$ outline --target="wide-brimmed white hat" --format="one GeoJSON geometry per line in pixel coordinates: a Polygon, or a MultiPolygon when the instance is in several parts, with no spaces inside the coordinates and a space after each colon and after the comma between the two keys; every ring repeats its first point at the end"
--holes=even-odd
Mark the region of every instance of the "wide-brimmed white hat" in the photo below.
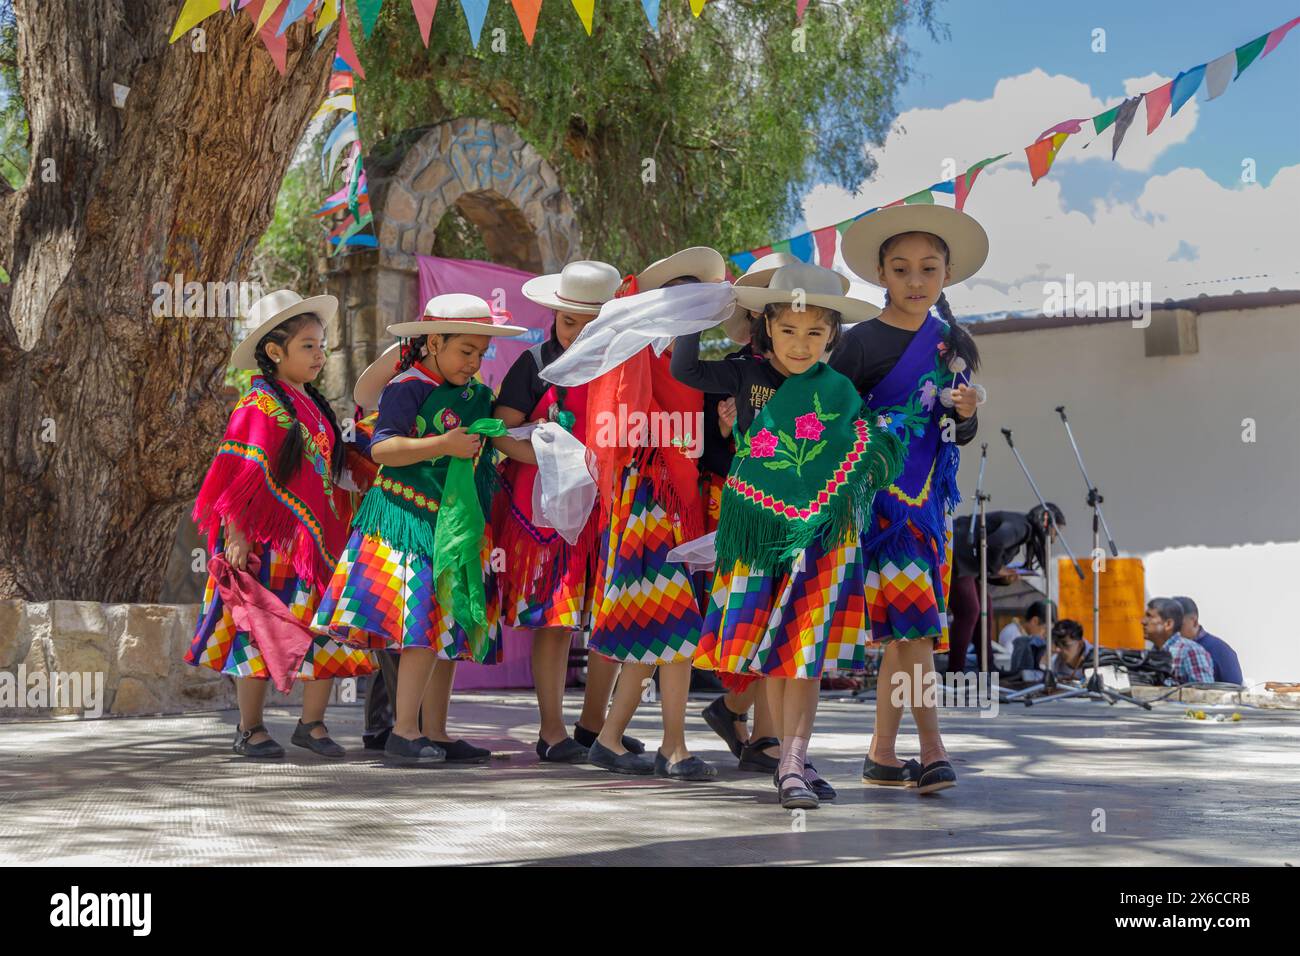
{"type": "Polygon", "coordinates": [[[413,337],[431,334],[465,334],[495,336],[516,336],[528,331],[525,327],[505,324],[502,320],[510,319],[509,313],[493,313],[486,301],[477,296],[461,293],[448,293],[431,298],[426,305],[423,316],[420,320],[395,324],[388,326],[389,333],[401,337],[413,337]]]}
{"type": "Polygon", "coordinates": [[[800,294],[805,305],[818,306],[838,311],[844,323],[852,323],[872,318],[880,314],[881,309],[870,302],[844,295],[843,276],[829,269],[801,262],[779,267],[772,275],[766,287],[741,286],[735,289],[735,297],[742,307],[759,312],[769,304],[792,303],[800,294]]]}
{"type": "Polygon", "coordinates": [[[389,347],[361,373],[354,386],[353,393],[354,402],[364,410],[371,411],[378,407],[379,398],[384,388],[396,374],[395,369],[400,357],[400,343],[395,343],[389,347]]]}
{"type": "Polygon", "coordinates": [[[944,286],[956,284],[976,274],[988,258],[989,240],[983,227],[973,217],[952,207],[924,204],[887,207],[866,215],[852,224],[842,237],[841,254],[849,269],[868,282],[879,284],[880,247],[891,238],[902,233],[925,232],[938,236],[948,246],[950,278],[945,281],[944,286]]]}
{"type": "MultiPolygon", "coordinates": [[[[774,252],[761,257],[753,262],[742,276],[736,279],[734,285],[738,287],[766,287],[777,270],[783,266],[796,264],[802,261],[797,256],[783,252],[774,252]]],[[[733,341],[741,345],[748,343],[751,336],[751,318],[749,309],[738,304],[731,316],[722,323],[723,332],[733,341]]],[[[841,274],[837,273],[842,281],[841,293],[847,293],[850,286],[850,280],[841,274]]]]}
{"type": "Polygon", "coordinates": [[[719,252],[709,247],[689,247],[651,264],[636,275],[636,289],[638,293],[661,288],[672,279],[690,276],[702,282],[718,282],[725,278],[726,272],[725,260],[719,252]]]}
{"type": "Polygon", "coordinates": [[[338,309],[338,299],[331,295],[320,295],[305,299],[292,290],[282,289],[263,296],[250,306],[246,318],[249,323],[257,323],[252,332],[242,340],[232,353],[231,366],[236,369],[259,370],[255,357],[257,345],[265,335],[287,320],[308,313],[316,314],[326,325],[334,318],[338,309]]]}
{"type": "Polygon", "coordinates": [[[622,282],[622,276],[614,266],[604,262],[589,260],[579,260],[566,264],[561,272],[538,276],[525,282],[520,291],[531,301],[549,309],[584,315],[597,315],[604,303],[614,299],[622,282]]]}

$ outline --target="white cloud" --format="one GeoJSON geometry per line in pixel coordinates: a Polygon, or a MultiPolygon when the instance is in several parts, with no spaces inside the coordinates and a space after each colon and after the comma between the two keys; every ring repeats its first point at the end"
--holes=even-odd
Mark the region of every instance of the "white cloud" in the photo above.
{"type": "MultiPolygon", "coordinates": [[[[959,314],[1042,309],[1043,283],[1072,273],[1079,279],[1103,282],[1152,282],[1152,299],[1294,284],[1296,266],[1288,219],[1278,211],[1300,209],[1300,165],[1281,169],[1270,183],[1223,187],[1197,169],[1183,167],[1149,179],[1134,202],[1096,201],[1088,211],[1066,210],[1059,179],[1073,163],[1110,162],[1111,129],[1094,139],[1091,123],[1065,143],[1050,174],[1031,189],[1022,149],[1048,128],[1066,119],[1090,117],[1122,101],[1119,96],[1103,102],[1077,79],[1036,70],[999,81],[988,100],[961,100],[944,108],[910,110],[900,115],[878,158],[878,174],[854,195],[833,185],[816,185],[804,198],[805,221],[815,228],[903,197],[993,154],[1011,150],[1012,156],[982,171],[966,207],[989,230],[991,257],[976,280],[953,289],[950,298],[959,314]],[[1208,280],[1263,275],[1222,286],[1208,284],[1208,280]]],[[[1199,117],[1199,104],[1194,98],[1147,137],[1145,105],[1140,105],[1115,162],[1129,171],[1147,172],[1163,151],[1189,138],[1199,117]]],[[[1154,74],[1124,81],[1129,95],[1155,88],[1169,78],[1154,74]]],[[[880,303],[876,287],[855,283],[856,294],[880,303]]]]}

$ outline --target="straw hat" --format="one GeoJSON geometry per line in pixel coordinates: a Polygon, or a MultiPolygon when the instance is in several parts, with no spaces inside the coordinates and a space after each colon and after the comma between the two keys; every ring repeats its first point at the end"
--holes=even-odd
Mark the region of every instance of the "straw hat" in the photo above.
{"type": "Polygon", "coordinates": [[[400,357],[400,342],[390,346],[372,363],[362,372],[354,386],[353,393],[354,402],[364,410],[369,411],[376,409],[382,391],[395,375],[395,368],[400,357]]]}
{"type": "Polygon", "coordinates": [[[432,334],[464,334],[494,336],[516,336],[528,331],[525,327],[504,324],[498,320],[511,318],[508,313],[493,313],[487,302],[477,296],[460,293],[450,293],[437,296],[429,300],[425,307],[423,316],[420,320],[395,324],[388,326],[389,334],[407,338],[432,334]]]}
{"type": "MultiPolygon", "coordinates": [[[[738,287],[766,287],[777,269],[783,266],[796,264],[803,261],[791,254],[782,252],[774,252],[766,255],[753,262],[742,276],[735,281],[734,285],[738,287]]],[[[750,341],[751,321],[749,310],[738,304],[731,316],[722,323],[723,332],[733,341],[742,345],[750,341]]],[[[848,278],[838,273],[842,281],[841,293],[847,293],[851,284],[848,278]]]]}
{"type": "Polygon", "coordinates": [[[252,304],[247,313],[248,323],[257,323],[253,331],[240,342],[233,352],[230,365],[234,368],[257,371],[259,367],[255,357],[257,345],[265,335],[282,323],[297,316],[309,313],[317,315],[327,325],[338,312],[338,301],[333,295],[321,295],[305,299],[292,290],[278,290],[262,297],[252,304]]]}
{"type": "Polygon", "coordinates": [[[709,247],[689,247],[651,264],[636,275],[637,293],[661,288],[669,281],[676,278],[690,276],[702,282],[717,282],[723,280],[726,274],[725,260],[719,252],[709,247]]]}
{"type": "Polygon", "coordinates": [[[924,204],[887,207],[866,215],[854,222],[842,236],[841,253],[848,268],[868,282],[879,284],[880,248],[887,240],[902,233],[925,232],[938,236],[948,245],[950,277],[943,285],[948,286],[961,282],[977,273],[988,257],[989,241],[984,228],[972,217],[951,207],[924,204]]]}
{"type": "Polygon", "coordinates": [[[521,290],[524,296],[535,303],[549,309],[583,315],[597,315],[604,303],[614,299],[623,278],[615,267],[607,263],[589,260],[580,260],[566,264],[561,272],[538,276],[525,282],[521,290]]]}
{"type": "Polygon", "coordinates": [[[844,295],[844,277],[829,269],[801,262],[780,267],[773,273],[767,287],[742,286],[735,289],[737,301],[744,308],[760,312],[767,305],[793,302],[800,293],[805,304],[827,308],[840,312],[843,322],[847,324],[872,318],[880,314],[881,309],[870,302],[844,295]]]}

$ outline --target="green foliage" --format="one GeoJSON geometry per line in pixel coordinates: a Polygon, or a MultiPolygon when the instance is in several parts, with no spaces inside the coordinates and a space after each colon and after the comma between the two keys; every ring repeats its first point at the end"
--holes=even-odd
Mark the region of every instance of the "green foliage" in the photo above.
{"type": "Polygon", "coordinates": [[[934,0],[818,0],[805,16],[806,53],[794,49],[792,0],[714,0],[696,20],[683,0],[662,3],[658,36],[650,30],[638,1],[598,2],[592,37],[588,37],[568,2],[543,4],[533,47],[528,49],[509,3],[491,3],[477,52],[458,2],[439,4],[426,52],[408,3],[387,3],[370,40],[362,40],[359,16],[351,20],[367,79],[358,84],[363,143],[377,151],[404,130],[454,117],[480,117],[511,124],[554,166],[576,205],[587,255],[611,261],[628,272],[686,245],[705,244],[727,253],[779,238],[798,217],[798,196],[815,175],[852,189],[874,171],[864,147],[883,140],[895,115],[894,94],[908,76],[909,51],[901,36],[909,18],[934,31],[934,0]],[[652,183],[643,181],[650,159],[654,164],[652,183]],[[496,30],[505,50],[493,51],[496,30]]]}
{"type": "Polygon", "coordinates": [[[0,0],[0,175],[11,188],[17,189],[25,180],[30,159],[28,152],[29,131],[18,79],[17,66],[17,26],[12,0],[0,0]]]}
{"type": "Polygon", "coordinates": [[[316,259],[332,251],[325,240],[329,228],[311,215],[337,187],[326,183],[320,169],[320,146],[332,124],[310,128],[283,180],[277,197],[274,217],[257,245],[249,273],[249,280],[259,282],[266,291],[281,288],[292,288],[307,296],[316,282],[316,259]]]}

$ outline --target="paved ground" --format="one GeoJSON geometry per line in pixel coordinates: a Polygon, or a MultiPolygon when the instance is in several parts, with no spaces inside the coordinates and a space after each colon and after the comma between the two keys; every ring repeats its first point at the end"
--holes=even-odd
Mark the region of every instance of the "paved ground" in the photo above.
{"type": "MultiPolygon", "coordinates": [[[[0,723],[0,862],[21,864],[574,863],[581,864],[912,863],[1190,865],[1300,863],[1300,714],[1246,710],[1240,724],[1186,721],[1182,705],[1160,705],[1155,712],[1077,701],[1030,709],[1004,706],[996,719],[951,709],[942,715],[946,741],[961,779],[958,788],[930,797],[860,785],[859,775],[873,704],[840,700],[823,702],[812,750],[820,769],[840,789],[840,799],[798,820],[778,807],[770,778],[741,772],[698,716],[707,696],[691,701],[690,745],[724,768],[716,782],[704,785],[614,777],[590,767],[540,767],[530,745],[535,738],[535,712],[529,692],[459,695],[452,708],[460,733],[495,750],[493,762],[478,768],[389,769],[359,747],[361,708],[338,705],[329,716],[334,737],[355,750],[342,762],[325,762],[295,747],[281,764],[253,764],[228,752],[237,715],[231,712],[167,718],[0,723]],[[1095,830],[1102,810],[1106,832],[1095,830]]],[[[632,729],[646,740],[656,740],[657,714],[647,704],[632,729]]],[[[267,723],[286,746],[295,714],[272,710],[267,723]]],[[[915,736],[903,737],[901,752],[916,753],[915,736]]],[[[570,696],[571,723],[580,700],[570,696]]]]}

